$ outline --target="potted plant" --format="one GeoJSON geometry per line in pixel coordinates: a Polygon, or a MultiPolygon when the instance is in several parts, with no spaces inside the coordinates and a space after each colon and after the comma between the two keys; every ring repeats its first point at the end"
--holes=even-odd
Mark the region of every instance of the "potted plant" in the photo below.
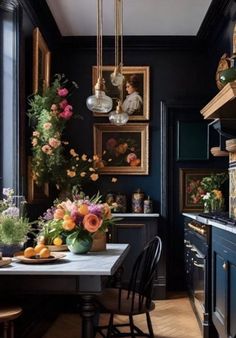
{"type": "Polygon", "coordinates": [[[22,249],[23,245],[27,238],[27,234],[31,231],[31,223],[29,223],[28,219],[20,215],[20,210],[19,206],[16,206],[14,202],[14,193],[13,189],[7,188],[3,188],[3,194],[4,198],[0,202],[0,251],[2,252],[2,256],[13,256],[15,252],[16,252],[22,249]]]}

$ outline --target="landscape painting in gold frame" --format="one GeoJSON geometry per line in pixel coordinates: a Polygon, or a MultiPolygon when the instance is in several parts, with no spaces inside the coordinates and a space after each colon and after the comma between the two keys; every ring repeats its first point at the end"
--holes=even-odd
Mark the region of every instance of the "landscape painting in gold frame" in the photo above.
{"type": "Polygon", "coordinates": [[[107,124],[94,124],[94,153],[97,154],[102,161],[102,165],[100,169],[100,173],[104,174],[127,175],[148,175],[149,167],[149,134],[148,123],[141,123],[137,124],[129,124],[122,126],[118,126],[107,124]]]}
{"type": "MultiPolygon", "coordinates": [[[[125,78],[123,85],[123,99],[125,99],[127,95],[126,88],[126,83],[130,78],[131,75],[136,75],[136,78],[139,85],[138,92],[142,99],[142,106],[140,110],[136,113],[129,116],[129,120],[149,120],[150,110],[150,102],[149,98],[150,94],[149,83],[150,79],[149,78],[149,66],[125,66],[122,68],[122,72],[125,78]]],[[[106,95],[107,95],[113,99],[113,106],[112,110],[115,110],[117,103],[117,101],[120,97],[120,91],[119,87],[113,85],[111,82],[110,76],[114,70],[114,66],[103,66],[102,71],[103,77],[105,81],[105,91],[106,95]]],[[[93,66],[92,71],[92,85],[94,89],[97,79],[97,66],[93,66]]],[[[108,114],[103,114],[94,112],[93,115],[98,117],[99,116],[108,116],[108,114]]]]}
{"type": "Polygon", "coordinates": [[[49,85],[50,77],[50,70],[51,54],[44,39],[43,38],[38,27],[36,27],[33,31],[33,92],[42,94],[49,85]]]}

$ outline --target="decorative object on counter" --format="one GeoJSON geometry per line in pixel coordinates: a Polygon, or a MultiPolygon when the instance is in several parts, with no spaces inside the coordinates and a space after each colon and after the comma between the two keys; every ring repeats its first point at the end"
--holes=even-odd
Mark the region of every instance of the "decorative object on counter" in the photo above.
{"type": "MultiPolygon", "coordinates": [[[[105,233],[110,225],[112,225],[115,221],[111,214],[111,207],[106,203],[101,203],[101,196],[98,194],[89,199],[88,197],[82,197],[78,195],[73,197],[73,200],[67,199],[61,202],[55,202],[55,206],[51,208],[51,213],[48,212],[48,218],[41,220],[40,224],[41,228],[39,235],[39,240],[44,242],[46,244],[58,244],[54,241],[61,238],[60,245],[66,242],[70,251],[74,253],[84,253],[90,250],[94,237],[98,232],[105,233]]],[[[105,240],[101,235],[100,240],[105,240]]],[[[94,249],[98,250],[96,244],[94,249]]],[[[100,238],[95,237],[97,241],[100,238]]]]}
{"type": "Polygon", "coordinates": [[[115,199],[116,197],[114,193],[110,192],[108,194],[107,192],[106,198],[105,200],[108,205],[111,206],[115,203],[115,199]]]}
{"type": "Polygon", "coordinates": [[[218,65],[216,72],[216,84],[218,89],[221,90],[224,86],[220,79],[220,74],[221,76],[222,71],[226,70],[230,68],[230,59],[226,53],[224,53],[221,57],[221,58],[218,65]]]}
{"type": "Polygon", "coordinates": [[[143,213],[144,209],[144,193],[140,190],[142,189],[137,189],[137,191],[133,192],[132,197],[132,212],[135,213],[143,213]]]}
{"type": "Polygon", "coordinates": [[[24,217],[23,212],[23,207],[22,203],[25,203],[23,196],[14,196],[14,190],[9,188],[3,188],[3,194],[4,198],[0,202],[0,251],[2,252],[2,256],[6,256],[11,257],[16,252],[22,249],[24,243],[27,239],[27,234],[32,230],[31,227],[32,223],[29,223],[28,219],[24,217]]]}
{"type": "MultiPolygon", "coordinates": [[[[230,164],[229,173],[229,212],[229,217],[236,219],[236,167],[234,161],[236,160],[236,156],[230,164]],[[232,168],[231,166],[232,163],[232,168]]],[[[236,153],[234,154],[235,156],[236,154],[236,153]]]]}
{"type": "Polygon", "coordinates": [[[148,196],[147,199],[144,200],[144,213],[147,214],[152,213],[153,211],[153,204],[151,198],[150,200],[150,196],[148,196]]]}
{"type": "Polygon", "coordinates": [[[114,212],[121,213],[125,213],[127,210],[127,199],[125,194],[120,192],[116,194],[115,199],[115,203],[114,212]]]}
{"type": "Polygon", "coordinates": [[[210,176],[204,177],[201,181],[201,185],[204,191],[202,198],[204,206],[204,212],[219,212],[223,210],[224,206],[224,198],[221,190],[220,189],[225,181],[228,180],[228,173],[224,172],[222,173],[211,174],[210,176]]]}

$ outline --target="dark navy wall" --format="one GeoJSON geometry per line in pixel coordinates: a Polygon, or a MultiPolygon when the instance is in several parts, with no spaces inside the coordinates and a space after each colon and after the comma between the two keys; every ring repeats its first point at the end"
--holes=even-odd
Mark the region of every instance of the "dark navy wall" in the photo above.
{"type": "MultiPolygon", "coordinates": [[[[101,182],[98,186],[102,193],[106,193],[111,190],[126,192],[129,197],[136,188],[141,188],[144,192],[152,197],[154,201],[155,211],[158,211],[159,202],[161,198],[160,191],[160,101],[172,101],[181,102],[190,101],[196,103],[206,101],[207,85],[207,81],[202,81],[202,74],[208,74],[208,66],[206,58],[206,53],[196,48],[187,51],[185,46],[180,46],[178,50],[174,49],[170,46],[167,50],[162,50],[154,45],[146,50],[141,49],[137,38],[133,37],[137,42],[136,46],[131,49],[124,47],[124,58],[126,66],[140,66],[145,65],[150,66],[150,137],[149,170],[150,174],[148,176],[126,175],[117,175],[119,181],[115,184],[110,184],[111,177],[105,175],[101,178],[101,182]]],[[[70,78],[76,80],[79,84],[79,88],[77,100],[73,103],[85,120],[72,123],[68,132],[68,136],[73,146],[78,148],[79,153],[88,152],[93,152],[93,124],[100,122],[110,123],[107,118],[93,117],[91,112],[86,107],[86,99],[92,92],[91,82],[92,66],[96,64],[96,49],[79,49],[80,42],[77,38],[77,45],[70,47],[70,45],[66,44],[52,56],[55,72],[63,72],[70,78]]],[[[114,50],[105,50],[104,55],[104,65],[112,65],[114,62],[114,50]]]]}

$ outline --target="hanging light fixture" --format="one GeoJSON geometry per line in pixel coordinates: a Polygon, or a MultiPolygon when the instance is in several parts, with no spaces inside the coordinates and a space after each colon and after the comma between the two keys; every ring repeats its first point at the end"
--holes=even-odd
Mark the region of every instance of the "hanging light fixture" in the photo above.
{"type": "Polygon", "coordinates": [[[119,125],[123,125],[127,123],[129,116],[126,112],[124,112],[122,108],[123,96],[123,89],[124,77],[122,73],[123,61],[123,0],[115,0],[115,68],[111,76],[111,81],[114,86],[118,86],[120,90],[120,99],[117,104],[116,110],[111,112],[109,115],[109,120],[112,124],[119,125]]]}
{"type": "Polygon", "coordinates": [[[103,47],[102,42],[103,18],[103,0],[97,0],[97,82],[94,88],[95,94],[87,98],[86,103],[88,109],[94,112],[101,113],[108,113],[112,109],[113,103],[111,98],[105,94],[105,82],[102,76],[102,68],[103,64],[102,55],[102,51],[103,47]]]}

